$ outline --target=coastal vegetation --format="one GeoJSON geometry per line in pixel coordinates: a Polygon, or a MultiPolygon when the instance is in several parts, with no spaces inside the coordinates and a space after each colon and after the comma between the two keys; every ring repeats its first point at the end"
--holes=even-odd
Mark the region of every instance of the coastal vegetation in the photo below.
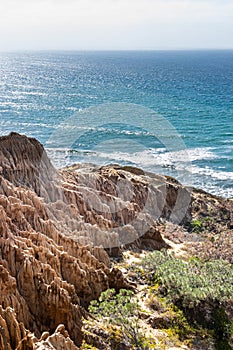
{"type": "Polygon", "coordinates": [[[176,306],[182,310],[189,321],[195,325],[200,325],[211,331],[215,339],[217,349],[231,349],[229,344],[233,335],[233,323],[229,318],[226,311],[227,304],[233,300],[233,265],[224,259],[203,261],[199,258],[191,257],[186,261],[176,257],[172,254],[168,254],[167,251],[160,252],[156,251],[149,254],[143,259],[142,264],[152,283],[158,286],[156,293],[165,297],[176,306]]]}
{"type": "Polygon", "coordinates": [[[103,329],[106,335],[105,342],[113,349],[134,349],[138,350],[161,349],[168,349],[169,342],[179,346],[183,346],[188,349],[205,349],[228,350],[232,349],[233,323],[228,314],[227,310],[233,297],[233,267],[229,262],[222,260],[212,260],[206,261],[193,257],[186,259],[179,258],[164,250],[148,253],[134,264],[128,264],[123,261],[118,267],[128,270],[128,277],[133,276],[138,285],[135,291],[110,289],[102,293],[99,299],[90,302],[89,311],[92,317],[85,321],[90,336],[84,336],[94,344],[98,344],[91,334],[90,330],[103,329]],[[153,329],[159,330],[164,333],[157,338],[153,337],[153,329]]]}

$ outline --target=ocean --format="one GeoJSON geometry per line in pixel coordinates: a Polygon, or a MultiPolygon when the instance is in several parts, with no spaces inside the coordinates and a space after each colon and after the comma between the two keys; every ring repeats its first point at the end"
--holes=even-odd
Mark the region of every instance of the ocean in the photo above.
{"type": "Polygon", "coordinates": [[[55,166],[59,168],[74,163],[118,164],[137,166],[144,170],[173,176],[185,184],[206,190],[211,193],[225,197],[233,197],[233,50],[225,51],[150,51],[140,52],[136,51],[108,52],[24,52],[0,53],[0,135],[5,135],[13,131],[37,138],[45,147],[55,166]]]}

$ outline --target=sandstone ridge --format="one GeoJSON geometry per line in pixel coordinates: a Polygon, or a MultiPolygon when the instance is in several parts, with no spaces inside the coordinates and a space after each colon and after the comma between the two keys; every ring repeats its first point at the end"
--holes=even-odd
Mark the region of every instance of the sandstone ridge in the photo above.
{"type": "Polygon", "coordinates": [[[131,287],[120,271],[111,266],[109,255],[118,257],[122,249],[155,249],[170,248],[169,234],[180,230],[181,225],[189,230],[192,217],[198,216],[205,206],[224,214],[218,221],[230,228],[232,221],[232,202],[215,198],[199,191],[192,192],[171,178],[145,173],[140,169],[115,165],[99,167],[92,165],[77,165],[60,170],[56,170],[48,158],[42,145],[37,140],[14,133],[0,138],[0,330],[0,349],[16,350],[29,349],[79,349],[82,339],[82,317],[90,300],[97,298],[104,289],[111,288],[121,289],[131,287]]]}

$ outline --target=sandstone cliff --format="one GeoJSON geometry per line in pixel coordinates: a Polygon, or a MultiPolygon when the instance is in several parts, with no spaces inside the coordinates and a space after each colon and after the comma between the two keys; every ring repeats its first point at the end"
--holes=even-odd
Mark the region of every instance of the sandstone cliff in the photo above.
{"type": "MultiPolygon", "coordinates": [[[[80,344],[82,338],[81,327],[81,318],[85,312],[83,308],[92,298],[97,298],[102,291],[110,286],[119,287],[127,285],[119,271],[110,268],[110,263],[108,255],[102,248],[80,245],[72,236],[73,229],[72,220],[78,222],[81,216],[75,191],[69,193],[74,196],[73,202],[62,202],[63,191],[59,192],[59,184],[51,181],[58,175],[45,154],[41,145],[35,140],[15,134],[0,139],[0,272],[0,299],[1,303],[0,316],[1,335],[0,342],[2,350],[8,345],[8,349],[24,349],[34,348],[37,341],[45,331],[54,332],[53,343],[57,336],[56,329],[59,324],[64,324],[69,335],[75,344],[80,344]],[[47,190],[46,198],[40,195],[43,190],[47,190]],[[54,194],[54,201],[48,199],[54,194]],[[35,336],[30,335],[28,331],[33,332],[35,336]],[[39,178],[43,171],[43,179],[39,178]],[[45,189],[47,183],[51,187],[45,189]]],[[[61,332],[60,337],[65,337],[61,332]]]]}
{"type": "Polygon", "coordinates": [[[42,146],[38,141],[12,132],[9,136],[0,138],[0,299],[1,303],[0,314],[0,349],[77,349],[82,340],[82,317],[90,300],[98,297],[102,291],[110,287],[117,289],[130,286],[119,270],[111,267],[109,256],[118,256],[123,248],[129,247],[135,249],[154,249],[169,248],[169,240],[174,239],[176,230],[182,226],[185,231],[183,238],[191,228],[192,216],[199,218],[203,204],[216,210],[220,205],[224,213],[223,222],[229,230],[232,220],[232,202],[214,198],[200,192],[192,192],[173,179],[144,173],[137,168],[113,166],[97,167],[93,165],[78,165],[58,171],[53,167],[42,146]]]}

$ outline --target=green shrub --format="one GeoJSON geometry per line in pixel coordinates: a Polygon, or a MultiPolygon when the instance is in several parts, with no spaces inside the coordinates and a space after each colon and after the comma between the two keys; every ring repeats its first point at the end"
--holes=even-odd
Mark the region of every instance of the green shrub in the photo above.
{"type": "Polygon", "coordinates": [[[139,322],[139,307],[138,303],[134,300],[132,291],[121,289],[117,295],[116,291],[113,289],[109,289],[102,293],[98,301],[97,300],[91,301],[89,308],[89,312],[97,318],[102,318],[104,322],[108,323],[110,325],[114,325],[119,326],[122,332],[123,337],[134,346],[135,349],[140,350],[146,349],[143,345],[144,340],[142,335],[140,331],[139,322]]]}
{"type": "Polygon", "coordinates": [[[225,311],[222,305],[233,298],[233,265],[224,260],[203,261],[193,258],[188,261],[181,260],[166,252],[155,251],[144,258],[142,263],[145,270],[154,283],[159,283],[158,291],[167,297],[169,301],[182,308],[189,319],[196,322],[213,331],[216,342],[216,349],[226,350],[229,349],[229,340],[232,336],[233,332],[233,325],[225,311]]]}
{"type": "Polygon", "coordinates": [[[216,260],[203,262],[199,259],[191,259],[189,262],[176,258],[170,253],[156,251],[147,255],[143,260],[143,267],[152,277],[155,282],[159,283],[160,287],[160,290],[170,297],[173,302],[182,301],[183,307],[194,307],[207,299],[220,302],[233,298],[233,287],[232,283],[233,277],[233,266],[229,263],[223,260],[216,260]]]}

